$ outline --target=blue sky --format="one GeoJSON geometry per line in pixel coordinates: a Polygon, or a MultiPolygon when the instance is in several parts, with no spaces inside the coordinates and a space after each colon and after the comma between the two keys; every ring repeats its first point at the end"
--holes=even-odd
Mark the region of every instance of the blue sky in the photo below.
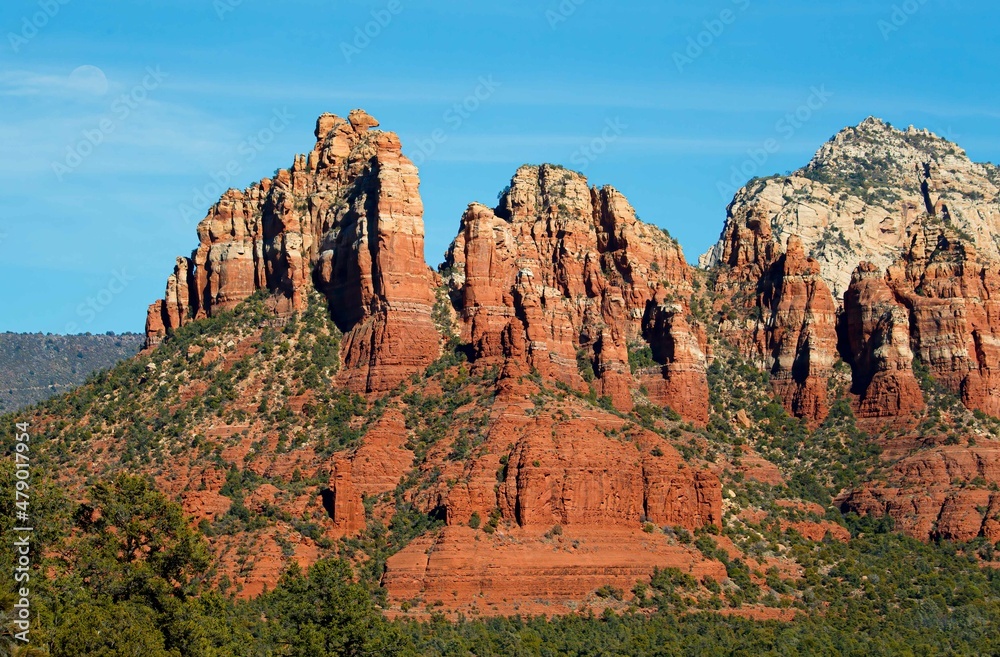
{"type": "Polygon", "coordinates": [[[363,107],[403,139],[404,151],[420,162],[429,264],[439,263],[468,202],[493,203],[519,164],[552,162],[583,170],[594,184],[612,184],[625,193],[644,220],[669,228],[692,262],[717,239],[736,180],[796,169],[835,131],[875,114],[899,126],[927,127],[960,143],[975,161],[1000,161],[1000,88],[995,81],[1000,52],[996,3],[950,0],[805,2],[750,0],[714,0],[698,3],[622,0],[459,1],[449,0],[287,0],[281,3],[258,0],[8,0],[0,6],[0,170],[4,201],[0,215],[0,331],[86,332],[142,330],[147,304],[161,295],[175,257],[196,247],[195,226],[217,181],[241,187],[292,163],[293,154],[311,149],[316,115],[363,107]],[[760,149],[770,139],[779,149],[762,159],[760,149]]]}

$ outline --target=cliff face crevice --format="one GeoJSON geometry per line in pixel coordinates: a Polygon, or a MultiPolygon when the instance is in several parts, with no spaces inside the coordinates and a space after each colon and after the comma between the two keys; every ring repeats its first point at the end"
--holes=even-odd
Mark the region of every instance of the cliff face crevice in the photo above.
{"type": "Polygon", "coordinates": [[[895,417],[907,415],[924,407],[923,395],[912,367],[914,355],[910,345],[910,317],[904,306],[897,301],[882,272],[870,263],[865,262],[860,264],[845,295],[841,326],[845,339],[844,359],[852,366],[853,378],[852,392],[858,395],[858,416],[863,417],[895,417]]]}

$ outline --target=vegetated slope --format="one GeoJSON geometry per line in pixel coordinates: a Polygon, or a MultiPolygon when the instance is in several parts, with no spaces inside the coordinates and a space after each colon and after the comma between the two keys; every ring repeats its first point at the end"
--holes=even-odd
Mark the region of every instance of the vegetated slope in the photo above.
{"type": "MultiPolygon", "coordinates": [[[[993,626],[1000,617],[1000,579],[995,568],[978,567],[994,548],[989,543],[922,543],[888,531],[888,523],[848,515],[852,540],[811,541],[794,530],[781,531],[777,521],[753,534],[755,551],[775,540],[795,554],[803,567],[791,577],[774,566],[763,576],[749,570],[750,561],[731,558],[728,536],[676,534],[678,540],[726,564],[727,580],[697,579],[677,569],[658,570],[628,593],[607,585],[579,605],[579,613],[556,617],[462,618],[449,622],[439,613],[427,621],[387,620],[367,586],[354,580],[347,562],[325,559],[304,572],[293,565],[272,590],[252,600],[238,600],[209,590],[205,577],[206,547],[173,504],[141,478],[123,475],[89,488],[85,505],[69,504],[60,488],[46,483],[34,488],[35,545],[40,558],[31,582],[31,648],[59,657],[87,654],[140,654],[148,657],[342,654],[407,655],[515,654],[642,655],[665,649],[680,655],[793,650],[815,655],[922,654],[981,655],[999,649],[993,626]],[[744,601],[764,594],[764,606],[748,607],[744,601]],[[781,621],[741,618],[746,612],[781,621]]],[[[5,617],[0,645],[14,655],[19,651],[9,619],[19,598],[5,592],[0,597],[5,617]]],[[[13,467],[1,464],[0,499],[14,503],[13,467]]],[[[13,562],[14,545],[0,544],[0,563],[13,562]]],[[[14,520],[4,515],[0,528],[9,534],[14,520]]]]}
{"type": "Polygon", "coordinates": [[[445,356],[386,395],[370,400],[336,386],[340,335],[318,296],[305,312],[277,322],[266,309],[265,294],[257,294],[231,310],[181,328],[155,350],[97,376],[76,391],[50,403],[30,418],[37,432],[47,437],[36,464],[53,472],[68,490],[81,490],[86,483],[125,470],[148,474],[196,520],[217,554],[217,583],[250,596],[272,586],[291,560],[307,565],[324,555],[343,554],[362,560],[374,586],[380,583],[396,605],[423,596],[443,597],[442,580],[452,577],[447,590],[467,589],[453,603],[512,611],[509,600],[536,598],[539,578],[555,581],[548,605],[576,600],[609,583],[627,588],[658,565],[672,564],[708,574],[723,572],[665,534],[642,532],[645,521],[691,530],[721,521],[718,479],[690,454],[687,464],[672,444],[694,428],[671,419],[672,433],[658,422],[662,409],[646,404],[644,418],[616,413],[608,400],[545,380],[536,372],[502,372],[497,366],[472,367],[452,342],[445,356]],[[426,560],[427,546],[414,544],[388,563],[384,561],[427,528],[442,558],[477,541],[473,570],[465,573],[426,560]],[[516,571],[501,578],[509,589],[483,585],[488,560],[516,571]],[[552,555],[551,531],[557,525],[574,550],[552,555]],[[575,549],[604,552],[603,561],[580,564],[575,549]],[[517,558],[542,559],[535,574],[517,558]],[[425,557],[421,568],[415,567],[411,554],[425,557]],[[478,601],[484,591],[494,591],[497,597],[478,601]],[[520,551],[507,550],[515,536],[520,551]]]}
{"type": "Polygon", "coordinates": [[[23,334],[7,332],[0,334],[0,413],[16,410],[51,397],[81,383],[92,372],[108,368],[120,361],[136,354],[142,346],[143,336],[135,334],[105,335],[81,335],[23,334]]]}
{"type": "MultiPolygon", "coordinates": [[[[654,645],[673,645],[680,654],[793,645],[813,654],[951,650],[958,654],[980,654],[996,640],[989,628],[1000,616],[1000,577],[981,564],[993,560],[992,542],[921,543],[890,533],[891,520],[840,515],[830,494],[865,479],[879,465],[879,442],[895,434],[866,435],[851,413],[843,366],[831,387],[832,413],[815,432],[772,400],[767,377],[721,340],[709,373],[710,423],[701,430],[639,397],[631,412],[614,411],[610,400],[548,384],[537,372],[506,378],[492,366],[477,375],[461,351],[451,352],[373,405],[349,393],[324,396],[324,384],[336,375],[337,334],[318,298],[302,313],[277,326],[259,294],[229,312],[183,327],[155,351],[113,369],[31,415],[38,458],[33,503],[39,559],[48,574],[34,588],[35,643],[59,655],[90,654],[101,647],[130,648],[142,654],[243,655],[268,649],[299,654],[342,647],[389,655],[569,651],[581,654],[644,654],[654,645]],[[486,461],[493,486],[523,479],[510,472],[528,469],[526,496],[515,492],[515,507],[534,498],[568,445],[544,452],[531,436],[516,459],[493,456],[510,449],[507,434],[494,435],[498,415],[556,423],[553,439],[577,437],[592,446],[576,484],[608,478],[599,465],[602,451],[656,460],[679,457],[696,469],[706,464],[723,479],[722,522],[690,531],[681,524],[635,518],[636,529],[616,528],[617,546],[597,542],[592,529],[575,522],[522,528],[504,510],[448,525],[459,509],[436,507],[444,491],[474,487],[476,464],[486,461]],[[220,499],[228,510],[203,517],[196,530],[146,485],[113,474],[123,466],[157,476],[157,486],[171,492],[195,484],[179,496],[186,507],[218,486],[212,477],[171,482],[180,472],[225,472],[220,499]],[[252,581],[259,563],[293,571],[242,603],[208,591],[252,581]],[[328,452],[349,457],[352,485],[383,486],[383,492],[342,502],[345,469],[316,478],[311,468],[328,463],[328,452]],[[241,411],[254,406],[264,435],[217,434],[192,447],[186,438],[206,426],[238,426],[241,411]],[[616,550],[644,551],[634,571],[599,569],[581,578],[581,568],[616,550]],[[463,609],[470,621],[421,623],[382,620],[383,612],[420,618],[446,609],[463,609]],[[553,613],[580,610],[565,620],[476,620],[477,615],[553,613]],[[340,564],[322,558],[306,576],[293,565],[310,561],[316,556],[353,558],[361,584],[340,564]],[[485,581],[474,569],[476,562],[502,568],[508,549],[521,558],[485,581]],[[344,523],[364,521],[364,527],[339,541],[338,511],[344,523]],[[391,455],[410,457],[408,473],[396,480],[391,455]],[[153,548],[128,557],[126,535],[153,548]],[[413,577],[418,555],[424,560],[423,581],[413,577]],[[320,392],[299,398],[305,382],[320,392]]],[[[953,398],[939,405],[931,389],[927,419],[942,439],[977,422],[953,398]]],[[[13,504],[12,471],[1,478],[3,498],[13,504]]],[[[2,561],[12,560],[13,548],[5,544],[2,561]]],[[[525,515],[546,509],[528,504],[525,515]]]]}

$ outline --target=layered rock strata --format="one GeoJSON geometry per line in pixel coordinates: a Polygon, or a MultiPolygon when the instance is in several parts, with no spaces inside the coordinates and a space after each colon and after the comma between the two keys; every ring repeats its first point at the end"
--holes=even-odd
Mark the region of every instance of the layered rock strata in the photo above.
{"type": "Polygon", "coordinates": [[[473,203],[463,216],[458,236],[449,250],[444,268],[459,317],[462,341],[471,345],[472,359],[489,364],[519,358],[528,367],[579,389],[593,378],[597,393],[609,396],[619,409],[631,409],[634,383],[629,364],[629,349],[641,346],[645,340],[664,345],[657,351],[659,371],[649,387],[656,402],[674,407],[689,420],[704,423],[707,419],[707,345],[704,330],[689,323],[692,273],[678,244],[655,227],[640,222],[624,197],[612,187],[590,188],[582,175],[558,167],[548,165],[521,167],[495,209],[473,203]]]}

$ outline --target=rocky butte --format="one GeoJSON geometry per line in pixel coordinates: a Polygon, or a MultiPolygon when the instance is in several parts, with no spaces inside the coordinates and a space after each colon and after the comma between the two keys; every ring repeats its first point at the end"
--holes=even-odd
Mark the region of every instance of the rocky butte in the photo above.
{"type": "MultiPolygon", "coordinates": [[[[408,476],[424,483],[406,494],[407,502],[445,521],[446,527],[431,545],[415,541],[390,560],[384,581],[394,599],[457,589],[462,605],[492,592],[491,604],[534,595],[543,580],[550,596],[562,600],[580,597],[607,580],[627,588],[656,565],[671,564],[718,575],[718,568],[690,550],[641,531],[647,521],[691,530],[721,523],[721,486],[712,467],[688,463],[663,436],[620,419],[637,402],[672,408],[695,427],[708,421],[707,367],[710,357],[706,328],[690,314],[695,272],[686,262],[679,245],[662,230],[639,221],[627,200],[615,188],[591,188],[582,175],[552,165],[519,168],[496,208],[471,204],[438,275],[424,262],[422,209],[415,166],[401,153],[399,140],[364,112],[355,109],[346,120],[328,114],[318,118],[314,151],[296,158],[291,167],[242,191],[228,190],[198,226],[199,246],[190,258],[179,258],[162,299],[149,306],[146,350],[153,350],[182,326],[224,313],[263,290],[270,313],[279,324],[307,307],[310,296],[321,294],[342,337],[337,385],[377,402],[422,374],[443,352],[460,349],[473,375],[496,374],[475,452],[455,460],[455,443],[444,439],[419,456],[412,446],[424,420],[396,401],[350,450],[330,458],[327,509],[338,534],[354,535],[366,527],[365,499],[390,493],[408,476]],[[516,536],[517,550],[503,540],[471,544],[473,518],[510,524],[499,536],[516,536]],[[552,555],[551,528],[596,556],[581,559],[574,550],[552,555]],[[532,399],[556,389],[565,390],[545,414],[534,414],[532,399]],[[649,356],[634,373],[629,356],[638,350],[649,356]]],[[[466,429],[453,425],[447,438],[463,441],[466,429]]]]}
{"type": "MultiPolygon", "coordinates": [[[[793,465],[763,459],[769,437],[754,434],[755,423],[787,412],[807,442],[847,421],[883,453],[858,484],[837,490],[841,509],[895,517],[900,528],[920,538],[1000,536],[995,520],[998,444],[984,427],[998,414],[1000,174],[995,166],[972,163],[960,148],[924,130],[899,131],[873,117],[840,132],[798,172],[749,182],[730,204],[719,242],[693,268],[669,233],[643,221],[614,187],[592,187],[582,175],[552,164],[517,169],[495,208],[473,202],[457,221],[457,234],[437,272],[426,265],[418,173],[396,137],[361,109],[346,117],[319,116],[312,151],[246,190],[228,190],[198,226],[198,245],[190,257],[178,257],[162,298],[148,308],[143,389],[134,393],[148,407],[165,398],[167,407],[99,428],[143,455],[154,440],[174,440],[169,462],[145,461],[144,467],[200,521],[214,523],[245,512],[270,517],[286,538],[250,528],[214,533],[213,545],[228,577],[249,595],[273,585],[285,560],[311,563],[338,538],[367,537],[377,524],[438,523],[397,545],[378,573],[394,610],[404,610],[415,599],[437,601],[451,609],[505,614],[543,600],[542,614],[568,610],[603,585],[628,590],[657,567],[675,567],[701,581],[727,579],[725,566],[681,539],[688,531],[717,532],[736,517],[743,477],[782,487],[793,465]],[[252,321],[194,340],[198,321],[246,316],[252,321]],[[976,434],[976,441],[932,432],[930,424],[948,419],[976,434]],[[251,481],[249,494],[232,492],[251,481]]],[[[820,517],[794,526],[817,538],[845,533],[820,517]]],[[[95,463],[111,464],[123,455],[94,450],[95,463]]]]}
{"type": "Polygon", "coordinates": [[[343,383],[354,391],[384,392],[437,358],[440,340],[431,320],[435,274],[424,263],[422,210],[416,167],[402,154],[399,139],[395,134],[374,130],[379,123],[362,110],[354,110],[346,120],[326,113],[316,121],[316,144],[310,154],[297,156],[292,166],[242,191],[229,189],[198,225],[199,245],[190,258],[180,258],[167,282],[165,297],[150,306],[147,319],[147,346],[155,346],[172,329],[234,307],[258,290],[271,291],[275,313],[282,317],[305,308],[305,291],[317,288],[326,298],[337,325],[345,334],[343,383]]]}

